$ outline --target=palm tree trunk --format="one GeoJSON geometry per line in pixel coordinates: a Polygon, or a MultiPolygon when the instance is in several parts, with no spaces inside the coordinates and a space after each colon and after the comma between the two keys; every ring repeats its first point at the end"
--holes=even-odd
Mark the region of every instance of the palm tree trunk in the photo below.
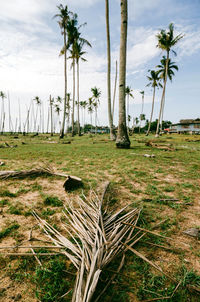
{"type": "Polygon", "coordinates": [[[154,85],[153,94],[152,107],[150,119],[148,129],[146,135],[147,136],[148,136],[150,131],[153,114],[154,108],[155,95],[155,91],[156,87],[154,85]]]}
{"type": "Polygon", "coordinates": [[[50,108],[51,122],[51,136],[53,136],[53,116],[52,103],[51,94],[50,96],[50,108]]]}
{"type": "Polygon", "coordinates": [[[116,142],[116,146],[119,148],[130,148],[130,142],[127,131],[126,122],[126,107],[125,98],[126,76],[126,59],[127,37],[127,22],[128,18],[127,13],[127,0],[121,0],[121,25],[120,46],[120,57],[119,78],[119,116],[118,133],[116,142]]]}
{"type": "Polygon", "coordinates": [[[117,67],[117,59],[116,61],[116,65],[115,80],[114,88],[113,97],[113,101],[112,116],[113,121],[114,119],[114,114],[115,100],[116,93],[117,79],[118,68],[117,67]]]}
{"type": "Polygon", "coordinates": [[[113,119],[111,107],[111,63],[110,44],[110,38],[109,19],[109,0],[105,0],[106,16],[106,24],[107,42],[107,84],[108,102],[108,114],[110,129],[110,139],[114,141],[115,139],[116,141],[116,136],[113,125],[113,119]]]}
{"type": "Polygon", "coordinates": [[[142,95],[142,108],[140,118],[139,132],[140,135],[141,128],[142,118],[141,120],[142,117],[144,105],[144,95],[142,95]]]}
{"type": "Polygon", "coordinates": [[[97,134],[97,106],[95,109],[95,134],[97,134]]]}
{"type": "Polygon", "coordinates": [[[60,138],[63,138],[64,136],[65,121],[66,117],[66,105],[67,89],[67,58],[66,41],[66,30],[64,27],[64,50],[65,48],[64,55],[64,102],[63,117],[62,126],[60,136],[60,138]]]}
{"type": "Polygon", "coordinates": [[[79,106],[80,108],[79,103],[79,62],[77,62],[77,119],[78,133],[79,137],[81,135],[80,130],[80,117],[79,106]]]}
{"type": "Polygon", "coordinates": [[[128,125],[127,130],[129,134],[129,95],[127,95],[127,121],[128,125]]]}
{"type": "Polygon", "coordinates": [[[165,96],[166,85],[167,81],[168,69],[169,56],[169,52],[168,50],[167,54],[165,74],[165,77],[164,82],[162,95],[161,100],[160,109],[159,116],[157,124],[156,134],[155,137],[158,137],[159,135],[159,129],[161,117],[163,105],[164,100],[165,96]]]}
{"type": "Polygon", "coordinates": [[[74,117],[75,101],[75,60],[73,57],[72,69],[73,67],[73,95],[72,110],[72,135],[73,137],[75,133],[74,132],[74,117]]]}
{"type": "Polygon", "coordinates": [[[162,133],[162,131],[163,117],[164,113],[165,99],[165,95],[164,98],[162,109],[161,119],[160,126],[160,130],[162,133]]]}

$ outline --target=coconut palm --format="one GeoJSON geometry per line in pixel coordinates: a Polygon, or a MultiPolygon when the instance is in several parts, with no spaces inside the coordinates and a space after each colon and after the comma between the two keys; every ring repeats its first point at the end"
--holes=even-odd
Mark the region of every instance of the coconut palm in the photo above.
{"type": "Polygon", "coordinates": [[[88,100],[88,113],[90,114],[91,124],[91,131],[92,129],[92,115],[94,111],[94,108],[93,99],[91,96],[88,100]]]}
{"type": "Polygon", "coordinates": [[[41,101],[39,97],[37,96],[32,100],[35,101],[37,107],[36,112],[34,127],[34,131],[37,131],[37,124],[38,110],[40,110],[40,122],[38,126],[38,132],[39,132],[41,123],[41,101]]]}
{"type": "Polygon", "coordinates": [[[93,106],[95,110],[95,133],[97,133],[97,112],[98,106],[100,102],[99,97],[100,99],[101,93],[100,89],[95,86],[94,88],[91,88],[92,95],[93,101],[93,106]]]}
{"type": "MultiPolygon", "coordinates": [[[[167,77],[172,83],[172,79],[174,75],[175,76],[174,70],[178,71],[178,67],[175,62],[171,62],[171,59],[169,59],[168,62],[167,73],[168,71],[167,77]]],[[[161,60],[159,65],[155,66],[158,68],[159,68],[158,73],[163,81],[163,83],[165,78],[166,66],[167,60],[165,56],[163,56],[161,60]]],[[[162,106],[161,118],[160,123],[161,127],[160,128],[162,132],[162,124],[164,111],[165,99],[165,95],[164,98],[162,106]]]]}
{"type": "Polygon", "coordinates": [[[80,105],[83,110],[83,117],[82,121],[83,125],[83,129],[84,129],[85,121],[85,112],[88,104],[87,101],[83,101],[79,103],[81,104],[80,105]]]}
{"type": "Polygon", "coordinates": [[[119,148],[130,148],[130,142],[127,131],[126,122],[126,109],[125,98],[126,76],[126,70],[127,40],[127,23],[128,19],[127,12],[127,0],[121,0],[121,24],[120,45],[120,54],[119,75],[119,115],[118,132],[116,142],[116,146],[119,148]]]}
{"type": "Polygon", "coordinates": [[[66,105],[67,87],[67,51],[69,47],[69,43],[67,43],[67,26],[69,22],[72,12],[69,12],[67,4],[65,7],[61,4],[58,6],[57,7],[59,11],[60,12],[53,17],[59,18],[58,23],[61,29],[61,34],[63,35],[64,41],[63,52],[64,50],[64,103],[63,118],[61,131],[60,135],[60,139],[64,137],[64,132],[66,115],[66,105]]]}
{"type": "MultiPolygon", "coordinates": [[[[86,25],[86,23],[82,24],[78,26],[78,18],[77,14],[73,14],[73,18],[68,22],[67,30],[68,34],[68,42],[67,47],[71,46],[70,53],[70,57],[68,57],[72,59],[72,64],[71,66],[73,70],[73,94],[72,115],[72,137],[74,134],[74,119],[75,99],[75,62],[77,65],[77,99],[78,97],[77,105],[78,123],[80,126],[79,107],[79,60],[82,59],[83,61],[87,61],[82,57],[85,53],[83,50],[83,46],[86,45],[91,47],[91,44],[85,39],[81,36],[80,29],[81,27],[86,25]]],[[[78,132],[80,136],[80,128],[78,125],[78,132]]],[[[62,49],[61,53],[61,55],[63,51],[62,49]]]]}
{"type": "Polygon", "coordinates": [[[91,44],[85,39],[81,39],[83,38],[78,37],[78,40],[75,41],[74,49],[75,53],[75,57],[77,68],[77,114],[78,132],[79,137],[80,135],[80,122],[79,105],[79,62],[80,60],[84,62],[87,61],[83,56],[86,52],[84,51],[83,50],[84,45],[87,44],[87,46],[91,47],[91,44]]]}
{"type": "Polygon", "coordinates": [[[159,72],[154,70],[151,70],[147,71],[151,74],[146,78],[150,81],[149,82],[146,86],[149,86],[153,88],[153,94],[152,105],[151,114],[149,122],[148,129],[146,135],[148,136],[150,131],[151,125],[153,114],[154,109],[155,95],[156,88],[162,87],[162,83],[161,85],[160,80],[159,72]]]}
{"type": "Polygon", "coordinates": [[[157,47],[164,51],[166,51],[166,57],[165,74],[163,88],[161,100],[159,116],[157,126],[156,133],[156,137],[160,136],[159,135],[159,128],[161,116],[162,114],[163,104],[165,96],[166,85],[167,81],[168,69],[168,64],[170,53],[171,50],[176,56],[176,52],[173,50],[172,49],[178,42],[180,40],[183,38],[183,35],[181,34],[174,36],[174,27],[173,23],[170,23],[169,26],[168,30],[163,30],[163,29],[156,35],[158,42],[157,47]]]}
{"type": "MultiPolygon", "coordinates": [[[[126,86],[125,93],[126,97],[127,109],[127,118],[129,115],[129,99],[130,97],[133,98],[135,97],[133,96],[132,91],[133,91],[130,86],[126,86]]],[[[128,120],[128,130],[129,128],[129,118],[128,120]]]]}
{"type": "MultiPolygon", "coordinates": [[[[109,17],[109,0],[105,0],[105,5],[106,21],[106,25],[107,43],[107,89],[108,107],[108,115],[110,130],[110,139],[114,141],[115,139],[116,141],[116,135],[114,130],[113,121],[113,117],[111,105],[111,60],[110,41],[110,36],[109,17]]],[[[114,108],[113,109],[114,111],[114,108]]]]}
{"type": "Polygon", "coordinates": [[[144,94],[145,92],[144,91],[140,91],[140,93],[142,96],[142,107],[140,117],[139,134],[140,132],[141,126],[143,113],[144,105],[144,94]]]}
{"type": "Polygon", "coordinates": [[[0,103],[2,103],[1,106],[1,113],[0,128],[1,134],[3,134],[4,130],[5,118],[4,105],[4,101],[6,97],[5,93],[2,91],[0,91],[0,97],[2,102],[0,103]]]}

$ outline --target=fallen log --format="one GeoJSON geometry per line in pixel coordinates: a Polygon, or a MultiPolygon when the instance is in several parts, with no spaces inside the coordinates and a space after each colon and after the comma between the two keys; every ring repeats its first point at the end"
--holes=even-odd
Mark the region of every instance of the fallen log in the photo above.
{"type": "Polygon", "coordinates": [[[0,179],[17,178],[35,177],[46,176],[54,176],[65,177],[66,179],[63,186],[65,189],[67,191],[75,189],[81,186],[82,185],[82,181],[80,177],[79,179],[78,177],[60,173],[54,172],[52,169],[48,168],[35,168],[35,169],[16,171],[0,171],[0,179]]]}

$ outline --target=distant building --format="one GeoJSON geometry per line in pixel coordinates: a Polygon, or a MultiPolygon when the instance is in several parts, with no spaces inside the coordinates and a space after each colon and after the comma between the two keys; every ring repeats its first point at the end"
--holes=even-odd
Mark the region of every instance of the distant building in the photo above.
{"type": "Polygon", "coordinates": [[[183,119],[185,120],[180,120],[180,122],[175,124],[173,124],[167,129],[165,129],[166,132],[173,133],[185,133],[196,134],[200,134],[200,119],[183,119]]]}

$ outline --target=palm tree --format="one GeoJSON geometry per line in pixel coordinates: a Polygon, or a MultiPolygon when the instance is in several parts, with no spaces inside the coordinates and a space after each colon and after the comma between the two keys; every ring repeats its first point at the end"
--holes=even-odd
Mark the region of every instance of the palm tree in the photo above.
{"type": "Polygon", "coordinates": [[[140,91],[140,93],[142,96],[142,108],[140,116],[140,121],[139,130],[139,134],[140,132],[142,119],[144,106],[144,91],[140,91]]]}
{"type": "MultiPolygon", "coordinates": [[[[132,90],[130,86],[126,86],[125,93],[127,101],[126,104],[127,102],[127,118],[129,115],[129,97],[134,98],[133,94],[132,93],[133,90],[132,90]]],[[[129,117],[128,119],[128,130],[129,128],[129,117]]]]}
{"type": "MultiPolygon", "coordinates": [[[[106,25],[107,43],[107,88],[108,106],[108,116],[110,128],[110,139],[114,141],[116,140],[116,136],[113,125],[113,117],[111,105],[111,60],[110,41],[110,36],[109,17],[109,0],[105,0],[105,5],[106,21],[106,25]]],[[[114,111],[114,108],[113,109],[114,111]]]]}
{"type": "Polygon", "coordinates": [[[156,87],[159,88],[157,87],[162,87],[162,84],[160,82],[159,72],[154,70],[149,70],[150,75],[148,76],[147,77],[148,81],[149,79],[149,83],[145,86],[149,86],[153,88],[153,93],[152,106],[150,119],[147,132],[146,135],[148,136],[150,131],[151,125],[153,114],[154,109],[155,95],[156,87]]]}
{"type": "Polygon", "coordinates": [[[40,127],[39,125],[41,124],[41,106],[40,108],[41,104],[41,101],[39,97],[37,96],[32,100],[36,102],[36,107],[37,105],[35,120],[34,127],[34,131],[38,132],[37,131],[37,121],[38,113],[38,109],[40,109],[40,122],[38,126],[38,131],[39,133],[40,127]]]}
{"type": "Polygon", "coordinates": [[[50,106],[50,110],[51,124],[51,136],[53,136],[53,110],[54,98],[51,97],[51,94],[49,100],[50,106]]]}
{"type": "Polygon", "coordinates": [[[87,52],[85,52],[82,50],[85,44],[87,44],[87,46],[91,47],[91,44],[85,39],[83,39],[79,37],[77,42],[76,40],[75,43],[75,48],[74,46],[75,54],[75,58],[77,66],[77,114],[78,132],[79,137],[80,135],[80,122],[79,105],[79,63],[80,59],[85,62],[86,61],[88,61],[82,56],[87,52]]]}
{"type": "Polygon", "coordinates": [[[128,19],[127,12],[127,0],[121,0],[121,24],[120,45],[120,57],[119,78],[119,117],[118,132],[116,142],[116,146],[119,148],[130,148],[130,142],[129,137],[127,132],[126,121],[126,109],[125,98],[126,76],[126,56],[127,50],[126,52],[127,46],[127,23],[128,19]]]}
{"type": "Polygon", "coordinates": [[[93,99],[91,96],[88,100],[88,104],[87,102],[88,106],[88,111],[90,115],[91,123],[91,131],[92,129],[92,113],[94,112],[94,108],[93,99]]]}
{"type": "Polygon", "coordinates": [[[159,116],[157,126],[156,133],[156,137],[160,136],[159,135],[159,128],[161,116],[162,114],[163,104],[165,96],[166,85],[167,81],[168,69],[168,64],[170,52],[172,49],[172,51],[176,56],[176,52],[171,48],[174,46],[178,43],[179,40],[183,38],[183,35],[181,34],[174,36],[174,27],[173,23],[170,23],[169,26],[168,31],[166,30],[161,30],[156,36],[158,40],[158,42],[157,47],[161,49],[162,50],[166,51],[167,55],[166,57],[165,74],[164,80],[163,89],[161,100],[159,116]]]}
{"type": "MultiPolygon", "coordinates": [[[[174,70],[178,71],[178,67],[175,62],[171,62],[171,59],[169,59],[168,62],[167,73],[168,71],[167,77],[172,83],[172,77],[175,76],[174,70]]],[[[163,56],[160,62],[161,62],[160,64],[155,67],[159,68],[158,73],[160,75],[160,79],[162,79],[164,83],[166,68],[166,66],[167,60],[165,56],[163,56]]],[[[161,116],[160,123],[160,129],[162,132],[162,124],[164,111],[165,99],[165,95],[163,100],[161,116]]]]}
{"type": "Polygon", "coordinates": [[[69,45],[66,40],[67,38],[67,28],[72,12],[69,12],[67,4],[65,7],[61,4],[58,6],[57,7],[59,11],[60,12],[53,17],[59,18],[59,19],[58,23],[61,29],[61,34],[63,35],[64,39],[64,44],[63,48],[64,54],[64,102],[63,119],[61,131],[60,135],[60,139],[64,137],[64,133],[66,114],[66,106],[67,88],[67,52],[69,45]]]}
{"type": "Polygon", "coordinates": [[[80,104],[81,108],[82,106],[83,112],[83,117],[82,121],[83,125],[83,129],[84,129],[85,121],[85,111],[88,104],[87,101],[84,101],[80,102],[80,104]]]}
{"type": "Polygon", "coordinates": [[[92,95],[93,101],[93,106],[95,110],[95,133],[97,133],[97,109],[100,102],[99,99],[101,95],[101,93],[100,89],[95,86],[94,88],[91,88],[92,95]]]}
{"type": "Polygon", "coordinates": [[[3,134],[4,130],[5,112],[4,114],[4,101],[6,97],[5,93],[2,91],[0,91],[0,96],[2,101],[1,108],[1,113],[0,128],[1,134],[3,134]]]}

